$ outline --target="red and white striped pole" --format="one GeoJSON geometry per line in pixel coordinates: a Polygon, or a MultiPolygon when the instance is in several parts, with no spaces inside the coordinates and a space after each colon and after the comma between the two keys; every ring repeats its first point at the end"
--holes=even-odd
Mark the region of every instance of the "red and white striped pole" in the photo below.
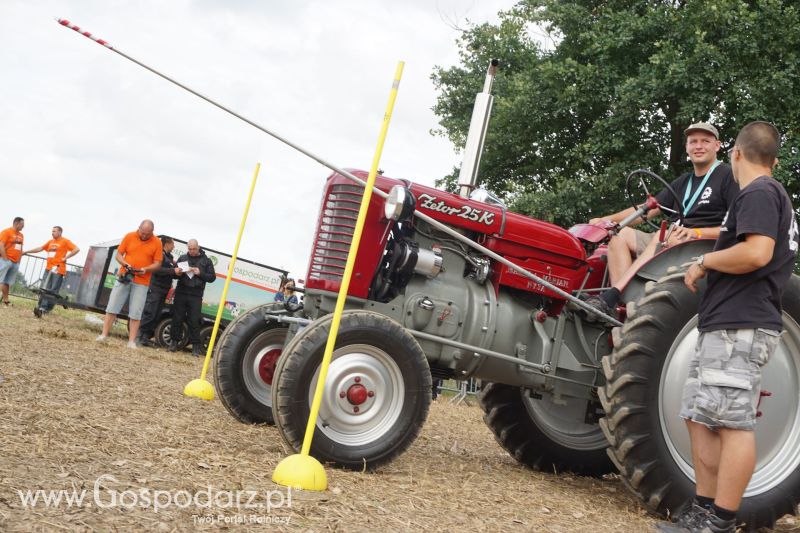
{"type": "Polygon", "coordinates": [[[80,27],[71,23],[65,19],[56,19],[58,23],[65,27],[69,28],[94,41],[114,51],[114,48],[106,41],[93,36],[90,32],[86,31],[82,31],[80,27]]]}
{"type": "MultiPolygon", "coordinates": [[[[151,67],[137,60],[112,46],[106,41],[93,36],[90,32],[84,31],[76,25],[65,19],[54,19],[61,25],[75,31],[147,70],[189,92],[267,134],[311,158],[324,166],[365,187],[366,182],[347,171],[327,161],[322,158],[261,125],[256,123],[236,112],[218,103],[206,96],[175,80],[151,67]]],[[[383,198],[387,196],[385,192],[376,189],[375,193],[383,198]]]]}

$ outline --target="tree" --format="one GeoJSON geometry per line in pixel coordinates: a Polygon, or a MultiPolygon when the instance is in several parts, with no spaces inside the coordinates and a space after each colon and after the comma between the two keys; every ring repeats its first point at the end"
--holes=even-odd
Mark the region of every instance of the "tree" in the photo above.
{"type": "MultiPolygon", "coordinates": [[[[724,150],[730,147],[739,128],[753,120],[771,120],[784,135],[776,177],[784,183],[796,206],[800,206],[800,156],[797,145],[800,130],[800,6],[789,0],[523,0],[508,12],[501,13],[498,25],[482,24],[464,30],[459,40],[460,64],[451,68],[437,67],[432,75],[439,94],[434,110],[440,118],[439,133],[462,147],[468,130],[474,94],[480,90],[489,60],[497,57],[502,63],[494,84],[495,101],[480,173],[482,184],[510,202],[514,210],[566,226],[629,206],[623,195],[626,174],[635,168],[649,168],[670,181],[691,168],[685,156],[683,130],[694,121],[710,121],[719,128],[724,150]]],[[[438,183],[454,191],[458,168],[438,183]]]]}

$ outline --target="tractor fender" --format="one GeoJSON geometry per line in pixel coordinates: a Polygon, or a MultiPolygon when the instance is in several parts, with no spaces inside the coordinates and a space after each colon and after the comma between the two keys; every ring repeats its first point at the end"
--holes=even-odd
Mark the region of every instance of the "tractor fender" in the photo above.
{"type": "Polygon", "coordinates": [[[666,275],[669,267],[678,266],[691,261],[699,255],[711,252],[716,241],[712,239],[698,239],[672,246],[657,254],[647,262],[642,265],[637,273],[631,280],[622,292],[622,302],[636,302],[644,296],[646,283],[650,281],[656,281],[666,275]]]}

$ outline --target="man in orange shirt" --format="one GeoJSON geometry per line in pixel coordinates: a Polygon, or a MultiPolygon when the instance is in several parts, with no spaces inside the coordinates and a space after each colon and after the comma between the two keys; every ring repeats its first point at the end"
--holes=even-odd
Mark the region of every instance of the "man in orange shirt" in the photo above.
{"type": "Polygon", "coordinates": [[[22,249],[24,237],[21,231],[24,227],[24,219],[20,217],[15,217],[11,227],[7,228],[0,233],[0,289],[2,292],[2,303],[6,306],[10,306],[9,297],[9,286],[14,284],[19,266],[19,262],[22,255],[22,249]]]}
{"type": "Polygon", "coordinates": [[[55,300],[53,295],[57,294],[60,289],[66,274],[66,260],[76,255],[80,250],[74,243],[63,237],[63,228],[59,226],[54,226],[51,234],[53,238],[42,246],[23,252],[23,255],[37,253],[43,251],[47,252],[46,274],[42,283],[42,288],[45,292],[41,293],[38,303],[33,312],[38,318],[50,311],[54,306],[55,300]]]}
{"type": "Polygon", "coordinates": [[[102,333],[97,337],[97,341],[105,341],[117,316],[127,301],[129,322],[129,337],[128,348],[137,349],[136,340],[152,272],[161,267],[162,257],[162,243],[157,237],[153,236],[154,224],[151,220],[143,220],[137,231],[126,234],[119,246],[115,258],[120,266],[117,279],[109,297],[102,333]]]}

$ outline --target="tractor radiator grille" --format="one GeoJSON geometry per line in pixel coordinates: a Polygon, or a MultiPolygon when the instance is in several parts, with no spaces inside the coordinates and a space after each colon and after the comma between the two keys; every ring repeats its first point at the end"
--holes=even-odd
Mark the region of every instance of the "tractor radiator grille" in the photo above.
{"type": "Polygon", "coordinates": [[[320,217],[309,270],[309,278],[319,280],[341,281],[344,273],[347,256],[355,228],[364,188],[357,185],[336,184],[331,187],[323,201],[321,209],[320,217]]]}

